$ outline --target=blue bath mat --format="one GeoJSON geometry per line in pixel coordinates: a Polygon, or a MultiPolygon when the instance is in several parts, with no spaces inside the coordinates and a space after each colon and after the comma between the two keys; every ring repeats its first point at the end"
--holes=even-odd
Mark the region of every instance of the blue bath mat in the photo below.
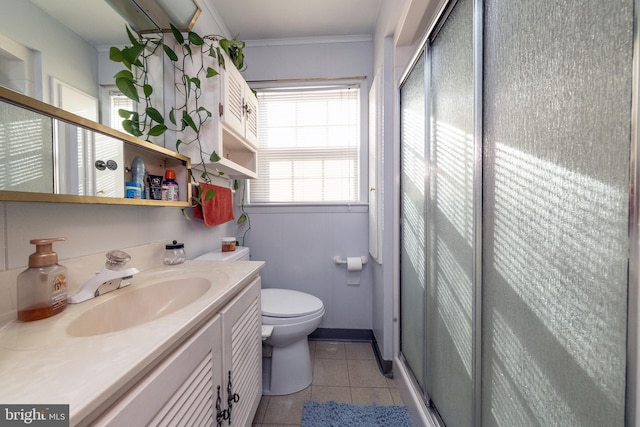
{"type": "Polygon", "coordinates": [[[358,405],[332,402],[320,403],[312,401],[305,401],[301,427],[413,427],[406,407],[400,406],[358,405]]]}

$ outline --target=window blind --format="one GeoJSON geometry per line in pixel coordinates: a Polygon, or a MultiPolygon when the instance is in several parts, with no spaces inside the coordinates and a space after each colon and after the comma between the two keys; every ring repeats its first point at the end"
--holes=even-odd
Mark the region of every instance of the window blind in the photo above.
{"type": "Polygon", "coordinates": [[[360,113],[359,86],[350,86],[263,90],[258,92],[259,108],[259,132],[258,179],[250,181],[249,203],[306,203],[359,202],[359,179],[360,113]]]}
{"type": "Polygon", "coordinates": [[[117,130],[124,131],[122,126],[122,122],[123,118],[119,116],[118,109],[124,109],[130,111],[133,109],[133,101],[118,91],[110,91],[109,96],[111,105],[110,110],[110,117],[111,127],[117,130]]]}

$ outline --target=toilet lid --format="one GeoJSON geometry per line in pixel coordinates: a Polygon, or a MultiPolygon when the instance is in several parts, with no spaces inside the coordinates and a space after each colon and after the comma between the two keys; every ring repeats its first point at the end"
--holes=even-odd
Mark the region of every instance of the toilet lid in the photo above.
{"type": "Polygon", "coordinates": [[[284,289],[261,289],[261,305],[262,315],[274,317],[295,317],[302,316],[317,312],[323,308],[323,304],[320,299],[312,295],[297,291],[284,289]]]}

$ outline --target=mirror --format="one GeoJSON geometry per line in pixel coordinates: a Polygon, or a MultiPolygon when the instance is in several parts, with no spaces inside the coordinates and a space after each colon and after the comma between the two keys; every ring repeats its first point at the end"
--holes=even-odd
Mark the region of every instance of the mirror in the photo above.
{"type": "Polygon", "coordinates": [[[80,203],[136,204],[153,205],[188,206],[191,192],[189,176],[191,167],[189,158],[78,116],[4,88],[0,87],[0,200],[33,201],[56,201],[80,203]],[[142,160],[149,176],[163,176],[167,168],[176,171],[176,181],[184,190],[180,190],[180,201],[125,198],[125,183],[132,180],[131,166],[136,156],[142,160]]]}
{"type": "MultiPolygon", "coordinates": [[[[60,100],[59,92],[65,87],[74,89],[92,98],[98,107],[99,115],[90,119],[119,130],[121,119],[114,113],[119,107],[113,106],[111,102],[118,102],[113,76],[122,69],[122,64],[109,61],[109,47],[129,44],[125,29],[126,21],[105,0],[26,0],[22,1],[0,0],[3,12],[0,16],[0,85],[36,99],[71,112],[60,100]]],[[[162,67],[160,66],[157,78],[162,82],[162,67]]],[[[155,89],[160,88],[163,84],[154,84],[155,89]]],[[[163,141],[153,141],[163,146],[163,141]]]]}

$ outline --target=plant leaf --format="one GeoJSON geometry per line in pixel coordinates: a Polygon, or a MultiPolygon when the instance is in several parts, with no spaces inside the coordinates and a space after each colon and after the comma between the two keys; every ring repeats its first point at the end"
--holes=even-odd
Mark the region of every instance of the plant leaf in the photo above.
{"type": "Polygon", "coordinates": [[[234,180],[233,188],[234,190],[238,190],[239,186],[238,180],[234,180]]]}
{"type": "Polygon", "coordinates": [[[176,40],[179,44],[183,44],[184,42],[184,38],[181,32],[172,24],[170,24],[170,28],[173,35],[176,40]]]}
{"type": "Polygon", "coordinates": [[[150,97],[153,92],[153,88],[152,86],[148,84],[144,84],[143,87],[143,91],[146,98],[150,97]]]}
{"type": "Polygon", "coordinates": [[[183,111],[182,122],[189,126],[190,127],[198,134],[198,130],[196,125],[192,117],[185,111],[183,111]]]}
{"type": "Polygon", "coordinates": [[[132,72],[128,70],[122,70],[120,71],[114,75],[114,78],[125,78],[130,80],[133,81],[134,79],[132,72]]]}
{"type": "Polygon", "coordinates": [[[131,80],[127,78],[119,77],[115,81],[118,88],[124,95],[135,102],[139,102],[139,97],[135,86],[131,80]]]}
{"type": "Polygon", "coordinates": [[[200,46],[204,44],[204,41],[200,35],[194,32],[189,32],[188,34],[188,38],[191,43],[192,44],[196,46],[200,46]]]}
{"type": "Polygon", "coordinates": [[[144,51],[144,45],[138,44],[132,46],[126,47],[122,49],[122,53],[124,60],[130,63],[138,66],[142,65],[139,59],[140,54],[144,51]]]}
{"type": "Polygon", "coordinates": [[[187,213],[186,214],[186,209],[184,208],[181,209],[183,217],[188,220],[190,221],[191,219],[187,213]]]}
{"type": "Polygon", "coordinates": [[[205,196],[204,200],[206,201],[210,200],[214,198],[216,193],[214,189],[208,189],[205,195],[205,196]]]}
{"type": "Polygon", "coordinates": [[[238,225],[242,224],[247,221],[247,217],[246,213],[242,213],[238,219],[237,222],[238,225]]]}
{"type": "Polygon", "coordinates": [[[209,118],[212,117],[212,113],[204,107],[203,108],[202,106],[198,108],[198,112],[200,113],[204,112],[209,118]]]}
{"type": "Polygon", "coordinates": [[[148,107],[145,111],[148,116],[154,121],[160,124],[164,124],[164,118],[162,115],[156,108],[152,107],[148,107]]]}
{"type": "Polygon", "coordinates": [[[149,130],[148,135],[151,136],[158,136],[163,134],[167,129],[167,127],[165,125],[161,124],[154,126],[149,130]]]}
{"type": "Polygon", "coordinates": [[[182,146],[183,141],[181,139],[177,139],[176,144],[176,151],[179,152],[179,148],[181,144],[182,146]]]}
{"type": "Polygon", "coordinates": [[[196,88],[200,89],[201,85],[201,80],[196,77],[194,77],[189,80],[196,86],[196,88]]]}
{"type": "Polygon", "coordinates": [[[123,62],[124,58],[123,54],[122,54],[121,50],[116,47],[110,47],[109,56],[110,60],[116,62],[123,62]]]}
{"type": "Polygon", "coordinates": [[[135,45],[139,43],[136,37],[133,35],[128,26],[125,26],[128,38],[133,45],[135,45]]]}
{"type": "Polygon", "coordinates": [[[176,125],[175,112],[175,108],[176,107],[172,108],[169,114],[169,118],[170,122],[174,125],[176,125]]]}
{"type": "Polygon", "coordinates": [[[219,74],[216,70],[210,67],[207,67],[206,73],[206,77],[209,78],[216,76],[219,74]]]}
{"type": "Polygon", "coordinates": [[[123,109],[118,109],[118,115],[122,118],[126,119],[131,117],[131,115],[135,112],[127,110],[123,109]]]}
{"type": "Polygon", "coordinates": [[[174,50],[169,47],[170,46],[164,45],[163,44],[163,49],[168,58],[173,62],[177,62],[178,61],[178,57],[174,50]]]}
{"type": "Polygon", "coordinates": [[[221,160],[221,158],[217,153],[216,151],[213,151],[210,157],[210,161],[214,163],[217,162],[221,160]]]}

